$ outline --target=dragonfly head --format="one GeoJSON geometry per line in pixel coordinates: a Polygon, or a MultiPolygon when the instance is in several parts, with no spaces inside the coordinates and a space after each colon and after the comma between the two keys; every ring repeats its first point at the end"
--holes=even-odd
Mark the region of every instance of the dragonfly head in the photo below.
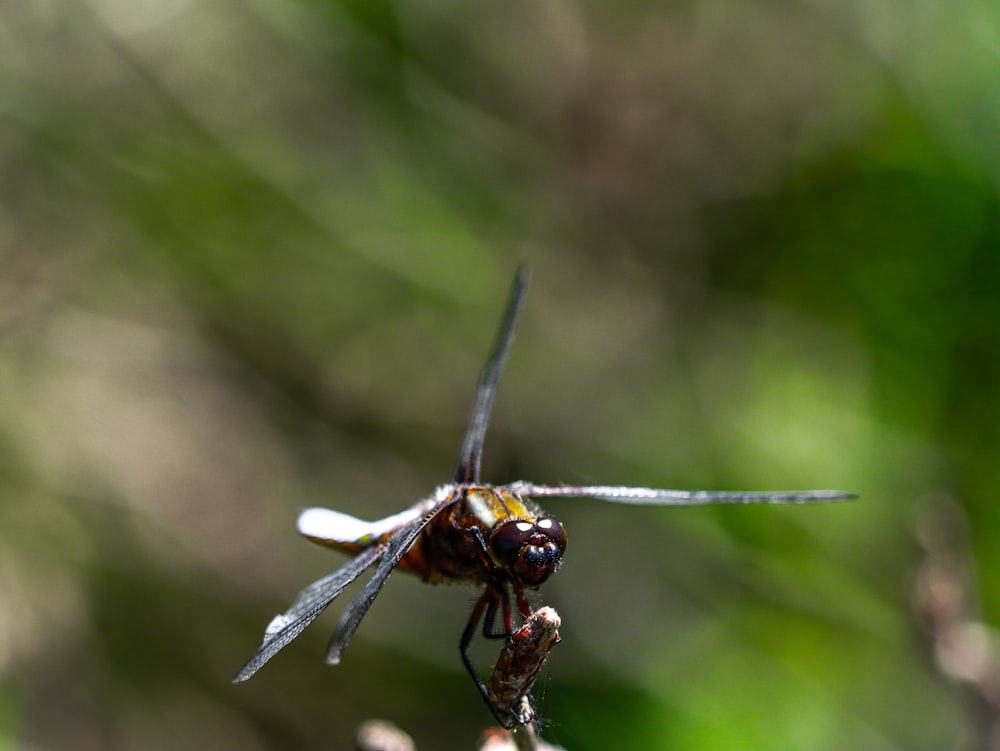
{"type": "Polygon", "coordinates": [[[496,565],[507,572],[515,581],[525,586],[536,587],[546,580],[558,567],[566,547],[566,536],[563,527],[556,519],[548,517],[533,519],[508,520],[495,527],[489,537],[489,549],[491,557],[496,565]]]}

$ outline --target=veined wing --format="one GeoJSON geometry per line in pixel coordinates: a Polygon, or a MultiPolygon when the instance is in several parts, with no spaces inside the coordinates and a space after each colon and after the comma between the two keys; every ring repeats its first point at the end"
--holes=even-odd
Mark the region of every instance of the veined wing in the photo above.
{"type": "Polygon", "coordinates": [[[605,501],[624,504],[670,506],[691,506],[715,504],[784,504],[844,501],[858,498],[855,494],[834,490],[778,491],[707,491],[677,490],[622,486],[575,486],[563,485],[555,486],[539,485],[528,482],[515,482],[505,487],[515,494],[530,498],[561,497],[589,497],[605,501]]]}
{"type": "MultiPolygon", "coordinates": [[[[234,683],[249,679],[280,650],[294,639],[307,627],[352,583],[367,569],[381,559],[392,557],[393,565],[378,567],[372,581],[382,578],[371,598],[375,596],[389,574],[420,532],[433,517],[453,500],[456,486],[447,485],[437,488],[433,496],[398,514],[376,522],[363,522],[347,515],[323,509],[309,509],[299,517],[299,530],[305,535],[320,542],[350,542],[358,544],[360,540],[343,536],[345,531],[357,531],[357,525],[363,525],[369,531],[375,526],[385,526],[390,530],[403,525],[403,529],[389,540],[382,540],[369,545],[340,568],[305,588],[285,613],[274,618],[266,628],[263,644],[234,678],[234,683]]],[[[347,608],[351,611],[358,599],[371,589],[371,580],[363,591],[347,608]]],[[[362,620],[363,611],[356,621],[362,620]]]]}
{"type": "Polygon", "coordinates": [[[484,441],[495,397],[508,351],[512,342],[519,313],[530,277],[530,268],[525,264],[518,268],[504,318],[494,347],[480,375],[474,407],[461,448],[455,478],[456,483],[479,483],[480,471],[484,441]]]}
{"type": "Polygon", "coordinates": [[[427,509],[422,517],[402,528],[388,541],[378,567],[361,592],[352,599],[342,616],[337,629],[328,647],[327,660],[328,664],[338,664],[343,653],[377,595],[394,569],[421,532],[434,517],[457,500],[463,491],[454,485],[439,487],[435,494],[435,502],[427,509]]]}
{"type": "Polygon", "coordinates": [[[276,616],[267,627],[262,645],[234,678],[234,683],[245,681],[251,677],[280,650],[293,640],[323,612],[341,592],[384,555],[389,544],[381,543],[367,548],[336,571],[306,587],[293,604],[283,615],[276,616]]]}

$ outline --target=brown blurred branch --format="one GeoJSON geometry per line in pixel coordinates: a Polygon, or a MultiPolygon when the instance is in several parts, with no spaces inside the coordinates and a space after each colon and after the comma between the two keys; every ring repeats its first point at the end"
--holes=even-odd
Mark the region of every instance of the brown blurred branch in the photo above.
{"type": "Polygon", "coordinates": [[[976,724],[980,742],[975,746],[1000,751],[1000,650],[996,632],[981,620],[978,606],[977,585],[973,576],[974,560],[969,547],[967,520],[960,505],[950,498],[936,500],[926,511],[918,526],[917,535],[924,553],[915,584],[915,607],[930,640],[936,667],[947,679],[965,689],[966,702],[976,724]]]}
{"type": "Polygon", "coordinates": [[[363,722],[358,729],[356,736],[356,746],[358,751],[416,751],[416,745],[409,735],[393,724],[383,720],[374,719],[363,722]]]}

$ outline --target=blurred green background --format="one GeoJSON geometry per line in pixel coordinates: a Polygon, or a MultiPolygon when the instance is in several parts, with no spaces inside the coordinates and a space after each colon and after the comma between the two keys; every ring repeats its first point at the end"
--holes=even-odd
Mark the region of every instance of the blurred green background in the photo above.
{"type": "MultiPolygon", "coordinates": [[[[930,532],[968,526],[968,536],[949,533],[954,591],[970,586],[953,619],[1000,619],[1000,200],[1000,6],[992,2],[848,0],[654,2],[295,0],[6,0],[0,17],[0,749],[347,749],[361,720],[381,716],[406,728],[422,749],[470,749],[491,719],[460,666],[456,645],[475,593],[393,576],[338,669],[321,660],[339,604],[246,685],[229,684],[275,613],[343,559],[295,536],[296,512],[320,504],[372,519],[401,510],[450,478],[475,384],[518,262],[530,261],[535,274],[485,450],[486,478],[730,489],[839,488],[861,493],[860,503],[807,508],[639,509],[579,500],[548,503],[570,534],[565,565],[534,600],[560,610],[563,638],[535,692],[549,739],[571,749],[929,749],[985,747],[995,713],[981,691],[951,683],[912,604],[922,552],[916,529],[927,508],[950,508],[930,532]]],[[[979,628],[981,667],[990,677],[992,631],[979,628]]],[[[485,670],[497,649],[493,644],[475,652],[485,670]]]]}

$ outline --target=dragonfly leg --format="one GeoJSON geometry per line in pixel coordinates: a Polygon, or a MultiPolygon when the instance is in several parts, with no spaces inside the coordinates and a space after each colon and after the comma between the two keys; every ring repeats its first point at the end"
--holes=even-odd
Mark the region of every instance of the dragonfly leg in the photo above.
{"type": "MultiPolygon", "coordinates": [[[[485,608],[485,615],[482,632],[485,639],[491,639],[508,638],[513,631],[513,627],[509,597],[505,584],[490,584],[482,599],[488,598],[485,608]],[[504,620],[504,631],[497,633],[494,629],[498,607],[502,609],[504,620]]],[[[472,532],[479,546],[479,557],[485,568],[492,573],[496,570],[488,551],[486,541],[482,531],[478,528],[473,528],[472,532]]],[[[476,606],[478,607],[482,604],[482,600],[476,606]]]]}
{"type": "Polygon", "coordinates": [[[490,588],[496,590],[494,597],[487,607],[482,630],[485,639],[508,639],[513,631],[513,626],[509,595],[506,586],[496,585],[490,588]],[[494,629],[498,607],[502,610],[504,630],[499,632],[494,629]]]}
{"type": "MultiPolygon", "coordinates": [[[[489,613],[494,619],[499,604],[506,599],[497,590],[495,586],[488,586],[486,590],[476,603],[460,640],[460,651],[462,660],[465,667],[480,693],[484,701],[499,724],[508,729],[513,726],[514,722],[511,718],[502,717],[490,699],[487,688],[477,673],[469,655],[468,650],[480,621],[486,612],[487,616],[484,622],[484,636],[492,636],[485,632],[489,629],[490,621],[489,613]]],[[[508,636],[505,634],[497,636],[508,636]]]]}
{"type": "MultiPolygon", "coordinates": [[[[527,618],[531,615],[531,611],[526,599],[524,592],[523,587],[516,583],[512,584],[515,594],[520,612],[523,618],[527,618]]],[[[509,602],[505,614],[507,617],[507,625],[508,631],[513,631],[509,615],[509,602]]]]}
{"type": "Polygon", "coordinates": [[[482,633],[484,638],[488,639],[507,636],[505,634],[497,634],[494,630],[494,626],[498,609],[502,600],[496,597],[491,597],[486,607],[485,614],[482,624],[482,633]]]}

